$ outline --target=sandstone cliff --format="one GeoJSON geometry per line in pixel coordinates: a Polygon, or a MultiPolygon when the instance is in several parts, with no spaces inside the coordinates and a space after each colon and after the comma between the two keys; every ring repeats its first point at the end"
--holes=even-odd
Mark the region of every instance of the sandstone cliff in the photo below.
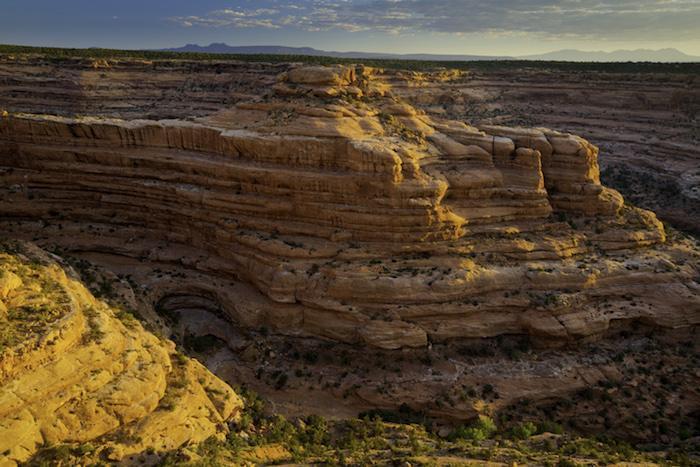
{"type": "Polygon", "coordinates": [[[492,67],[476,67],[460,74],[430,73],[386,73],[386,79],[392,83],[393,92],[413,105],[441,118],[467,119],[477,125],[540,126],[566,129],[593,141],[600,146],[604,156],[601,160],[603,182],[619,190],[633,204],[652,210],[663,220],[688,232],[700,233],[700,180],[698,148],[698,116],[700,112],[700,74],[674,66],[640,74],[624,71],[624,67],[607,71],[569,71],[553,69],[544,64],[515,68],[505,65],[492,67]]]}
{"type": "Polygon", "coordinates": [[[96,457],[105,460],[119,460],[151,450],[168,451],[190,442],[199,442],[211,436],[223,436],[227,430],[227,421],[236,417],[242,406],[241,400],[230,388],[197,362],[177,353],[172,342],[158,338],[149,332],[128,312],[113,308],[98,300],[77,280],[73,271],[56,263],[59,259],[30,244],[7,242],[0,251],[0,421],[0,465],[11,465],[28,460],[38,449],[63,443],[91,446],[96,457]]]}
{"type": "Polygon", "coordinates": [[[692,326],[700,321],[697,268],[684,249],[665,242],[664,229],[653,213],[625,205],[620,193],[600,185],[597,148],[580,137],[540,128],[474,127],[462,122],[430,117],[397,98],[383,72],[365,67],[289,67],[277,76],[267,67],[256,98],[243,84],[236,103],[194,119],[126,120],[101,117],[67,117],[12,113],[0,119],[0,161],[3,168],[0,216],[9,232],[64,247],[73,252],[95,254],[107,266],[130,264],[146,298],[153,306],[172,295],[212,298],[235,323],[298,335],[310,335],[386,348],[417,347],[453,338],[529,334],[548,344],[601,336],[613,322],[642,321],[664,327],[692,326]],[[152,273],[156,264],[172,270],[167,279],[152,273]]]}

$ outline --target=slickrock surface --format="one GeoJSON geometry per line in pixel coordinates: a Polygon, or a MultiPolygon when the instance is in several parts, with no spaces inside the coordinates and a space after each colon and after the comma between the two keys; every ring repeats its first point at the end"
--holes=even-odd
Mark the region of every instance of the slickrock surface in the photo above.
{"type": "MultiPolygon", "coordinates": [[[[138,258],[147,268],[132,267],[146,302],[155,306],[180,295],[179,309],[193,308],[203,296],[216,302],[234,323],[293,335],[316,336],[388,349],[419,347],[451,339],[526,334],[551,345],[602,336],[613,323],[638,321],[669,328],[690,327],[700,322],[697,252],[686,244],[667,243],[664,229],[653,213],[625,205],[621,194],[600,184],[597,147],[577,136],[542,128],[474,126],[428,114],[404,102],[396,77],[365,67],[310,67],[221,63],[215,76],[192,74],[194,63],[114,63],[105,71],[70,62],[53,69],[58,91],[77,68],[85,71],[75,86],[78,99],[61,100],[50,92],[14,93],[2,103],[11,111],[0,120],[0,217],[8,233],[61,246],[74,253],[95,254],[104,265],[115,267],[138,258]],[[178,107],[159,110],[151,91],[161,94],[168,79],[199,91],[194,102],[178,94],[178,107]],[[99,116],[77,117],[68,102],[85,106],[99,116]],[[160,265],[176,268],[172,275],[154,274],[160,265]],[[118,113],[129,120],[112,118],[118,104],[126,107],[118,113]],[[36,115],[43,108],[65,116],[36,115]],[[123,88],[107,85],[121,75],[123,88]]],[[[45,82],[49,66],[42,62],[32,71],[45,82]]],[[[416,88],[422,80],[455,78],[450,76],[414,76],[416,88]]],[[[12,73],[19,64],[3,65],[12,73]]]]}
{"type": "Polygon", "coordinates": [[[64,443],[89,444],[103,460],[120,460],[151,450],[166,451],[190,442],[199,442],[213,435],[223,436],[227,429],[226,421],[235,418],[242,406],[241,400],[229,387],[196,361],[177,353],[172,342],[160,339],[144,329],[138,321],[126,311],[113,308],[98,300],[75,278],[75,272],[32,244],[6,243],[0,251],[0,412],[0,465],[12,465],[28,460],[39,448],[64,443]]]}

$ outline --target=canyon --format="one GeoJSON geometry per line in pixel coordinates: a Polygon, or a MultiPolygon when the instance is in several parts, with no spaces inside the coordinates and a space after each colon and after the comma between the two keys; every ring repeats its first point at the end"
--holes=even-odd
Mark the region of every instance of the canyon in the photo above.
{"type": "MultiPolygon", "coordinates": [[[[699,248],[695,239],[663,224],[654,213],[625,201],[624,193],[679,228],[697,231],[698,180],[692,77],[675,75],[663,90],[644,92],[647,107],[675,92],[691,93],[687,121],[676,121],[679,110],[636,112],[636,120],[626,118],[640,90],[618,94],[628,76],[598,76],[608,87],[594,95],[564,78],[526,70],[521,75],[443,70],[412,72],[355,65],[317,66],[283,63],[63,59],[4,55],[0,59],[0,219],[4,237],[33,243],[71,264],[78,276],[112,305],[126,307],[166,339],[133,336],[142,325],[124,326],[105,308],[98,316],[116,337],[106,340],[124,350],[122,340],[149,341],[161,350],[147,353],[162,398],[168,387],[166,375],[179,368],[168,338],[187,348],[204,364],[181,357],[196,383],[190,391],[211,407],[206,418],[176,409],[182,423],[203,425],[196,439],[183,434],[170,446],[151,441],[114,449],[123,456],[149,448],[170,449],[222,432],[223,421],[234,418],[242,404],[224,382],[249,385],[278,404],[278,410],[290,416],[311,413],[350,418],[362,410],[391,409],[404,404],[435,419],[462,422],[486,413],[507,413],[524,400],[534,400],[539,408],[604,382],[640,384],[632,369],[644,364],[644,354],[689,343],[695,353],[695,332],[700,321],[699,248]],[[620,192],[601,183],[599,157],[611,182],[628,180],[620,192]],[[580,113],[598,112],[627,125],[623,130],[580,113]],[[605,110],[614,94],[626,110],[605,110]],[[660,197],[665,179],[677,187],[660,197]],[[643,191],[635,183],[654,173],[643,191]],[[577,129],[604,149],[573,133],[577,129]],[[654,136],[641,137],[652,126],[654,136]]],[[[605,428],[644,442],[659,434],[622,415],[614,422],[591,408],[558,407],[549,410],[579,420],[579,429],[595,432],[604,422],[605,428]]],[[[687,396],[668,407],[650,403],[647,410],[678,410],[676,431],[699,411],[698,374],[691,370],[677,382],[687,396]]],[[[102,307],[81,287],[55,271],[59,285],[95,308],[102,307]]],[[[32,441],[8,447],[17,461],[26,459],[41,445],[30,422],[32,441]]],[[[672,353],[655,356],[680,372],[689,363],[672,353]]],[[[19,375],[4,374],[2,394],[15,394],[7,385],[25,386],[19,375]]],[[[156,417],[157,396],[137,418],[156,417]]],[[[79,439],[96,438],[126,422],[121,421],[79,439]]],[[[70,338],[79,338],[85,310],[62,319],[83,319],[70,338]]],[[[73,439],[45,434],[42,441],[73,439]]],[[[17,366],[7,353],[3,365],[17,366]]],[[[66,350],[63,359],[80,359],[66,350]]]]}

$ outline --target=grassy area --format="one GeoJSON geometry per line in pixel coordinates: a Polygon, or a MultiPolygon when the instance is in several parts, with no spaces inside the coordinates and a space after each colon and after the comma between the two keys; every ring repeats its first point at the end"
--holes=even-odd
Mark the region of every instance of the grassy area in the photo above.
{"type": "MultiPolygon", "coordinates": [[[[225,440],[211,438],[197,446],[190,446],[166,453],[143,453],[137,462],[168,466],[188,465],[195,466],[215,466],[251,464],[264,465],[295,462],[304,464],[356,466],[371,465],[467,465],[471,461],[488,461],[508,464],[558,466],[608,465],[621,462],[656,463],[663,465],[693,465],[696,460],[681,451],[641,452],[623,442],[583,437],[564,432],[560,426],[550,423],[525,423],[509,429],[500,428],[491,418],[483,416],[474,422],[459,428],[448,437],[440,436],[422,424],[386,422],[378,416],[336,421],[327,420],[316,415],[290,420],[267,409],[264,401],[246,388],[237,388],[236,392],[245,398],[245,409],[239,421],[231,425],[231,431],[225,440]]],[[[69,465],[100,458],[99,448],[83,445],[64,445],[42,449],[28,465],[55,465],[60,462],[69,465]]]]}
{"type": "Polygon", "coordinates": [[[504,60],[462,61],[435,61],[391,59],[354,59],[318,56],[291,55],[243,54],[221,54],[190,52],[174,52],[143,50],[128,50],[93,48],[86,49],[24,46],[18,45],[0,44],[0,54],[37,54],[56,61],[78,58],[93,59],[110,59],[123,58],[153,60],[234,60],[252,62],[297,62],[320,65],[360,63],[375,67],[423,71],[439,68],[449,68],[462,70],[493,71],[522,69],[579,72],[642,73],[669,73],[700,74],[700,63],[618,62],[614,63],[544,61],[504,60]]]}

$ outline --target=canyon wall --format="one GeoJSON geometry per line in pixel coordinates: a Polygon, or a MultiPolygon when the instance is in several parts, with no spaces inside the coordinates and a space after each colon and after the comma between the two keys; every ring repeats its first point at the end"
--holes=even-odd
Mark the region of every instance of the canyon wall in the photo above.
{"type": "Polygon", "coordinates": [[[480,67],[436,79],[417,79],[412,72],[387,73],[386,79],[391,81],[394,93],[431,115],[454,119],[465,119],[477,125],[546,126],[581,135],[601,148],[603,155],[601,162],[604,182],[620,191],[634,204],[654,211],[662,220],[691,233],[700,234],[700,159],[698,155],[700,104],[700,76],[682,65],[668,66],[666,72],[624,72],[625,65],[611,66],[609,71],[566,70],[535,64],[518,69],[506,66],[480,67]]]}
{"type": "MultiPolygon", "coordinates": [[[[391,87],[392,93],[433,116],[467,121],[474,125],[544,126],[580,135],[602,148],[601,166],[605,183],[621,192],[634,204],[654,211],[666,222],[690,232],[700,232],[700,176],[697,151],[700,108],[700,77],[690,69],[671,64],[653,71],[625,71],[626,65],[603,67],[595,71],[543,64],[515,67],[508,64],[474,64],[465,71],[443,70],[426,73],[384,69],[380,78],[391,87]]],[[[232,61],[142,60],[115,59],[93,60],[74,58],[54,59],[37,55],[0,55],[0,107],[20,112],[68,115],[97,115],[130,119],[184,118],[207,115],[271,91],[277,74],[290,68],[290,64],[245,63],[232,61]]]]}
{"type": "MultiPolygon", "coordinates": [[[[137,97],[129,99],[139,118],[84,117],[62,106],[58,117],[11,110],[0,119],[0,214],[5,232],[78,253],[94,253],[107,265],[134,261],[145,299],[153,306],[172,295],[212,297],[234,322],[248,327],[265,327],[280,333],[316,336],[385,348],[418,347],[454,338],[528,334],[548,344],[559,344],[603,335],[613,323],[639,321],[666,327],[691,326],[700,321],[700,304],[695,265],[683,247],[667,242],[663,227],[653,213],[625,205],[621,194],[600,184],[597,148],[582,138],[552,130],[489,126],[476,126],[428,114],[405,103],[382,71],[363,67],[238,66],[229,77],[228,104],[192,112],[195,118],[148,118],[137,97]],[[167,277],[147,271],[144,264],[175,270],[167,277]]],[[[145,80],[128,80],[140,89],[181,75],[152,73],[163,64],[143,64],[145,80]]],[[[47,96],[18,100],[17,110],[37,111],[47,96]]]]}

